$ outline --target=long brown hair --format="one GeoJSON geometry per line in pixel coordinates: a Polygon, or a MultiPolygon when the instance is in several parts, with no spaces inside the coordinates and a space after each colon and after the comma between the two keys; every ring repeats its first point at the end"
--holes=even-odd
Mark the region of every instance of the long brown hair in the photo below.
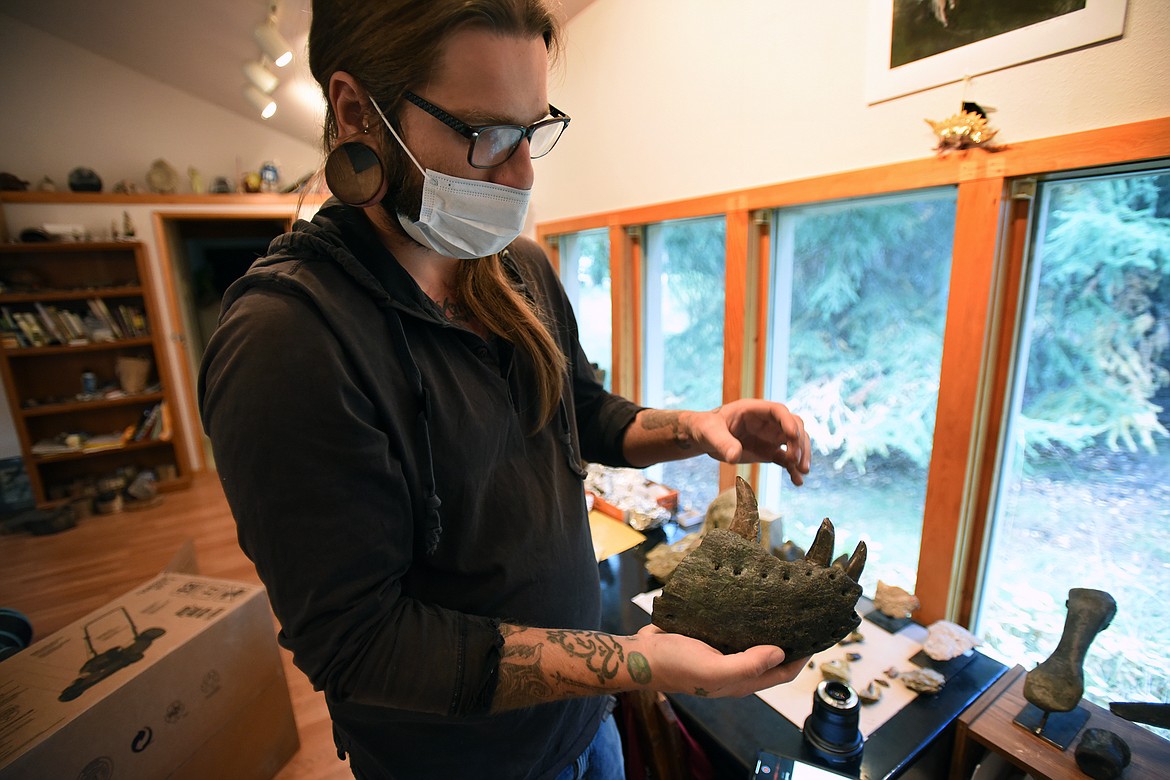
{"type": "MultiPolygon", "coordinates": [[[[325,94],[326,108],[323,142],[327,154],[338,141],[338,122],[328,98],[330,76],[339,70],[351,74],[378,102],[389,121],[399,130],[398,114],[402,106],[405,92],[426,83],[437,68],[447,36],[460,28],[477,27],[501,34],[543,39],[552,59],[559,53],[560,23],[543,0],[313,0],[313,16],[308,45],[310,70],[325,94]]],[[[548,423],[556,413],[565,380],[566,358],[553,337],[536,302],[518,293],[509,282],[498,255],[459,262],[455,288],[464,305],[493,333],[516,344],[528,354],[535,365],[540,403],[538,428],[548,423]]],[[[391,190],[403,188],[412,165],[397,143],[387,143],[387,133],[381,131],[379,144],[391,190]]],[[[382,122],[370,121],[371,131],[382,122]]]]}

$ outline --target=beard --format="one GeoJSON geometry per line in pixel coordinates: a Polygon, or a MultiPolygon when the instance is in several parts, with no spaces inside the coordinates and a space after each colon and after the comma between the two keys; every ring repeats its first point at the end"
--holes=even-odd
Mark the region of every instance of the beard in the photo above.
{"type": "Polygon", "coordinates": [[[424,182],[423,175],[400,148],[389,153],[386,162],[387,191],[379,203],[394,228],[403,234],[407,235],[399,223],[396,215],[400,214],[412,221],[418,221],[421,211],[424,182]]]}

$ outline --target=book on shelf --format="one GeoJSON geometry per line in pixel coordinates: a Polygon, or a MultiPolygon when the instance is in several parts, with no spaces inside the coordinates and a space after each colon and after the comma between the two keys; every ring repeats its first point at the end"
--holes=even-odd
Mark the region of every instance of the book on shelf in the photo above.
{"type": "Polygon", "coordinates": [[[31,453],[35,455],[44,456],[74,452],[80,450],[80,438],[74,441],[74,437],[66,434],[61,434],[55,437],[38,440],[30,448],[31,453]]]}
{"type": "Polygon", "coordinates": [[[14,312],[12,315],[21,331],[25,336],[30,346],[35,347],[48,346],[49,339],[40,326],[38,321],[34,316],[27,312],[14,312]]]}
{"type": "Polygon", "coordinates": [[[63,329],[63,325],[57,315],[55,307],[48,307],[39,301],[34,304],[41,324],[53,341],[59,344],[68,344],[69,338],[63,329]]]}
{"type": "Polygon", "coordinates": [[[90,298],[87,302],[91,312],[101,323],[105,327],[109,330],[115,339],[121,339],[125,337],[120,327],[111,314],[108,308],[103,300],[99,298],[90,298]]]}
{"type": "Polygon", "coordinates": [[[137,442],[157,438],[156,431],[161,425],[161,416],[162,414],[161,403],[150,406],[145,409],[137,427],[133,433],[131,439],[137,442]]]}
{"type": "Polygon", "coordinates": [[[113,432],[115,433],[91,435],[85,438],[81,446],[82,451],[93,452],[120,448],[125,445],[123,432],[113,432]]]}
{"type": "Polygon", "coordinates": [[[116,309],[119,324],[127,337],[143,337],[149,335],[144,312],[140,308],[122,303],[116,309]]]}
{"type": "Polygon", "coordinates": [[[13,349],[28,346],[27,338],[15,319],[11,310],[6,306],[0,306],[0,340],[5,348],[13,349]]]}

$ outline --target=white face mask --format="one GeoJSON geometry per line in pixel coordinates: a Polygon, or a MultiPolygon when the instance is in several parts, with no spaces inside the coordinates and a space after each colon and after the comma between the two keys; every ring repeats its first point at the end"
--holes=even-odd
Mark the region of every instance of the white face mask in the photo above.
{"type": "Polygon", "coordinates": [[[420,244],[442,255],[457,259],[471,259],[489,256],[504,249],[520,234],[525,221],[531,192],[494,183],[451,176],[429,169],[424,170],[387,120],[376,102],[370,99],[386,126],[424,177],[421,212],[417,222],[398,212],[397,218],[407,234],[420,244]]]}

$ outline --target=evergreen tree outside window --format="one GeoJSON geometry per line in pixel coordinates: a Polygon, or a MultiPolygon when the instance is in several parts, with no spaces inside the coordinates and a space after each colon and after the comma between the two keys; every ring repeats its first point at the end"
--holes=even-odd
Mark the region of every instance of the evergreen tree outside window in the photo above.
{"type": "MultiPolygon", "coordinates": [[[[722,404],[726,270],[725,247],[726,221],[723,216],[658,223],[646,227],[645,239],[643,379],[643,404],[665,409],[712,409],[722,404]]],[[[648,477],[680,491],[680,505],[704,511],[718,493],[718,463],[710,458],[694,458],[647,468],[648,477]]]]}
{"type": "Polygon", "coordinates": [[[612,348],[613,318],[608,230],[603,228],[562,235],[560,239],[560,277],[577,319],[580,342],[589,360],[597,366],[606,388],[612,390],[612,348]]]}
{"type": "Polygon", "coordinates": [[[812,470],[800,489],[787,484],[779,467],[761,468],[761,505],[781,514],[784,538],[807,547],[824,517],[836,526],[838,549],[849,550],[864,538],[870,553],[861,585],[872,597],[878,579],[913,591],[916,583],[928,471],[933,441],[953,241],[956,189],[947,188],[786,209],[778,212],[775,223],[769,334],[768,397],[784,401],[803,418],[812,441],[812,470]]]}
{"type": "Polygon", "coordinates": [[[1170,621],[1170,323],[1170,169],[1040,182],[1013,388],[976,626],[986,652],[1029,669],[1052,654],[1063,630],[1068,590],[1077,586],[1109,591],[1119,606],[1111,626],[1097,636],[1085,661],[1085,697],[1105,707],[1111,701],[1170,702],[1170,647],[1164,637],[1170,621]]]}

